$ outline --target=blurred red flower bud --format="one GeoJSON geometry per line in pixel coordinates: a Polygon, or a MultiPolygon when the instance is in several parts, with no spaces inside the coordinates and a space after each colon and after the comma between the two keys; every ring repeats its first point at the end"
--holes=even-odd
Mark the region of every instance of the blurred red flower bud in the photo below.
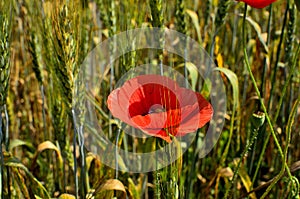
{"type": "Polygon", "coordinates": [[[247,4],[252,7],[257,8],[263,8],[271,4],[277,0],[237,0],[243,2],[247,4]]]}

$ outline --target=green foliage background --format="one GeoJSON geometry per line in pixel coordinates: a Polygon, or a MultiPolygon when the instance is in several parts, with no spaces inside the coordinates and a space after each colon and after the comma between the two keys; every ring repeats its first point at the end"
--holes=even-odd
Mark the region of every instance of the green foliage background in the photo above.
{"type": "MultiPolygon", "coordinates": [[[[78,1],[59,0],[49,1],[27,0],[0,1],[0,121],[1,159],[0,194],[2,198],[114,198],[174,198],[265,198],[299,198],[300,140],[300,115],[299,100],[300,92],[299,36],[300,19],[296,5],[299,1],[279,0],[270,6],[263,9],[247,8],[246,13],[244,4],[229,0],[196,0],[192,1],[178,0],[148,0],[144,1],[134,0],[86,0],[78,1]],[[201,141],[204,128],[200,131],[195,142],[180,159],[166,168],[155,172],[143,174],[125,173],[119,172],[117,180],[114,170],[102,164],[98,155],[87,151],[81,143],[82,135],[81,127],[74,133],[74,113],[81,118],[80,124],[84,127],[84,105],[78,104],[81,109],[72,111],[73,96],[76,89],[74,82],[79,72],[81,63],[88,53],[100,42],[120,32],[140,27],[157,27],[174,29],[192,37],[211,55],[223,77],[227,94],[227,111],[225,125],[220,138],[213,150],[204,159],[197,159],[197,143],[201,141]]],[[[106,95],[92,93],[98,102],[99,118],[103,125],[102,129],[108,134],[111,140],[115,140],[118,130],[117,126],[111,123],[106,104],[106,98],[116,81],[128,70],[143,62],[144,52],[130,52],[120,59],[115,66],[114,71],[107,71],[107,76],[101,81],[101,87],[106,95]]],[[[183,62],[178,57],[171,60],[173,67],[183,73],[183,62]]],[[[157,56],[152,56],[150,61],[154,63],[166,61],[163,52],[157,52],[157,56]]],[[[188,78],[192,82],[195,74],[189,69],[188,78]]],[[[119,139],[120,146],[126,141],[119,139]]],[[[138,147],[143,147],[140,141],[138,147]]]]}

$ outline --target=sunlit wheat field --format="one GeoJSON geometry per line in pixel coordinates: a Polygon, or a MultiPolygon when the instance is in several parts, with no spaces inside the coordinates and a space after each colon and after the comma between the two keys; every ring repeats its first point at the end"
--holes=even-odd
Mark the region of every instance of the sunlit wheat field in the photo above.
{"type": "Polygon", "coordinates": [[[0,6],[0,199],[13,198],[96,198],[162,199],[227,198],[241,199],[246,198],[299,198],[300,158],[300,33],[300,0],[257,1],[213,0],[58,0],[1,0],[0,6]]]}

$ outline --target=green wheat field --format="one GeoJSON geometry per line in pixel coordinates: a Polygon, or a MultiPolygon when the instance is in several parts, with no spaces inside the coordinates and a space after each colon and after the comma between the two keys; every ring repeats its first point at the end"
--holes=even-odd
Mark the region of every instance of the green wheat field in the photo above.
{"type": "MultiPolygon", "coordinates": [[[[16,198],[62,198],[69,199],[76,198],[161,199],[228,198],[241,199],[270,198],[274,199],[283,198],[299,199],[300,159],[300,16],[299,0],[278,0],[266,7],[257,9],[243,3],[231,0],[50,0],[0,0],[0,193],[1,199],[16,198]],[[132,151],[150,151],[160,146],[164,146],[166,142],[159,138],[135,138],[125,134],[117,121],[112,116],[107,106],[107,98],[120,78],[128,71],[144,63],[165,64],[182,74],[192,85],[200,85],[201,79],[196,70],[190,70],[179,56],[168,57],[164,50],[136,50],[122,55],[103,75],[98,82],[99,89],[77,95],[80,85],[75,83],[82,71],[81,65],[90,52],[100,43],[124,31],[144,27],[176,30],[195,40],[208,54],[216,65],[225,86],[226,98],[226,107],[225,122],[220,136],[213,149],[204,158],[198,158],[199,146],[206,132],[207,125],[195,132],[195,139],[184,153],[174,162],[164,168],[144,173],[118,171],[108,166],[102,160],[106,153],[94,153],[89,148],[89,136],[92,132],[95,137],[100,130],[112,143],[116,143],[118,147],[132,151]],[[91,128],[85,120],[90,111],[79,99],[86,98],[94,102],[99,129],[91,128]]],[[[194,86],[194,91],[202,93],[209,102],[209,90],[201,90],[194,86]]],[[[127,161],[121,156],[116,162],[120,164],[127,161]]],[[[113,51],[120,46],[112,45],[107,50],[113,51]]],[[[163,39],[158,38],[163,48],[163,39]]]]}

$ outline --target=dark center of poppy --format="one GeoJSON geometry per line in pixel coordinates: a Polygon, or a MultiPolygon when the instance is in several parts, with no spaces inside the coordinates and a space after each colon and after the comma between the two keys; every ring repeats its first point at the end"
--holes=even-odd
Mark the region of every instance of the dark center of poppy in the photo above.
{"type": "Polygon", "coordinates": [[[155,104],[151,106],[148,112],[148,114],[155,113],[165,112],[166,111],[164,107],[162,106],[164,105],[159,104],[155,104]]]}

